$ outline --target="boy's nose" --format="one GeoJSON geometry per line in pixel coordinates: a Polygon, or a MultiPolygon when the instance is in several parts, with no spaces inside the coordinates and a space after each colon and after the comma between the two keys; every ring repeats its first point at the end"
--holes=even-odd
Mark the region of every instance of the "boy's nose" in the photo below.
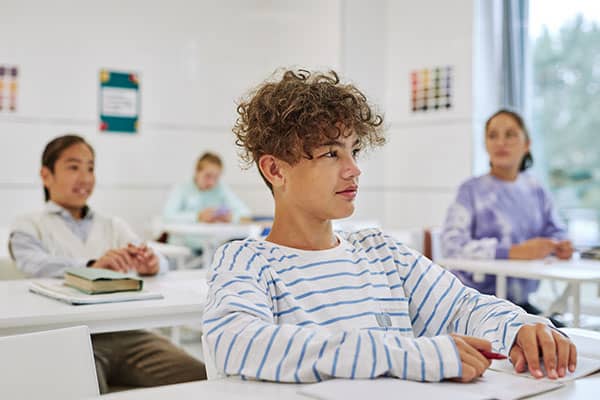
{"type": "Polygon", "coordinates": [[[358,165],[354,159],[352,159],[349,163],[346,173],[348,177],[359,177],[362,172],[358,165]]]}

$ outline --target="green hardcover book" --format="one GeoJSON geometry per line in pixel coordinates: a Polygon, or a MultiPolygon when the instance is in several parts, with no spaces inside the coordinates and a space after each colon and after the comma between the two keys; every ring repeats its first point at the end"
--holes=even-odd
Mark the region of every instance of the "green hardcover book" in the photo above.
{"type": "Polygon", "coordinates": [[[122,273],[105,269],[93,268],[70,268],[65,271],[65,285],[75,288],[85,293],[92,294],[121,292],[126,291],[140,291],[143,287],[143,280],[139,278],[130,276],[122,273]]]}

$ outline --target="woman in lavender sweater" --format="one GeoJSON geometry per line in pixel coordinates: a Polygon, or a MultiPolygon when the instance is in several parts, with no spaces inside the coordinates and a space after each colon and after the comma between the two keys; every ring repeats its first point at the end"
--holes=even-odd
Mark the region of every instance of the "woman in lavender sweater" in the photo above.
{"type": "MultiPolygon", "coordinates": [[[[541,259],[553,254],[562,259],[570,258],[573,250],[570,241],[566,240],[566,232],[559,222],[548,192],[526,171],[533,163],[530,151],[530,138],[522,118],[514,112],[501,109],[489,118],[485,126],[485,146],[490,158],[490,173],[469,179],[460,186],[455,202],[449,208],[442,234],[442,252],[444,257],[483,259],[541,259]]],[[[528,302],[529,294],[537,290],[540,281],[510,277],[507,284],[508,299],[521,306],[528,312],[537,314],[541,311],[528,302]]],[[[465,284],[487,294],[495,294],[496,284],[494,275],[487,275],[482,279],[474,279],[473,274],[460,271],[456,273],[465,284]]]]}

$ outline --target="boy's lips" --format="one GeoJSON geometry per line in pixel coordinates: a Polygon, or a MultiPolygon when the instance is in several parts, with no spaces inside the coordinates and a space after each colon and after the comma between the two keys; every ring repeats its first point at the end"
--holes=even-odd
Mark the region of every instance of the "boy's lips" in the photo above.
{"type": "Polygon", "coordinates": [[[350,186],[340,191],[337,191],[336,194],[340,195],[345,198],[351,200],[355,198],[357,194],[358,188],[358,186],[350,186]]]}

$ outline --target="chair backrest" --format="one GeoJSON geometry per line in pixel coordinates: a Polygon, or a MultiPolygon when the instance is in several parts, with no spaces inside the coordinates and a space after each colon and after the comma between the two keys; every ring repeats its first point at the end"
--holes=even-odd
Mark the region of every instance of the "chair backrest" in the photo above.
{"type": "Polygon", "coordinates": [[[441,242],[442,227],[433,227],[424,229],[423,242],[423,255],[433,261],[442,257],[441,242]]]}
{"type": "Polygon", "coordinates": [[[74,327],[12,336],[0,337],[0,398],[5,399],[29,398],[50,399],[71,399],[98,396],[99,392],[89,330],[84,326],[74,327]]]}
{"type": "Polygon", "coordinates": [[[10,257],[9,244],[10,230],[6,227],[0,227],[0,280],[24,279],[27,276],[19,270],[18,270],[14,262],[10,257]]]}
{"type": "Polygon", "coordinates": [[[27,277],[26,274],[19,270],[11,259],[0,256],[0,280],[7,280],[24,279],[27,277]]]}
{"type": "Polygon", "coordinates": [[[219,372],[217,368],[209,348],[208,344],[205,339],[203,334],[201,340],[202,346],[202,350],[207,377],[208,380],[220,379],[225,377],[224,373],[219,372]]]}

